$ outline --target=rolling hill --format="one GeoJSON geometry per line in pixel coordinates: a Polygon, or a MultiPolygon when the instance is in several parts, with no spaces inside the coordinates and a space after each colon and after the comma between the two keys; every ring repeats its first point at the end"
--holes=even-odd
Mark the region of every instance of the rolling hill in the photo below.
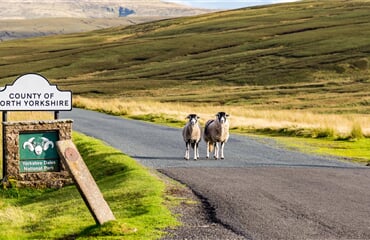
{"type": "Polygon", "coordinates": [[[119,27],[84,33],[6,42],[0,43],[0,75],[2,84],[12,82],[19,75],[28,72],[38,72],[63,88],[70,89],[76,94],[99,97],[113,96],[156,100],[161,101],[244,105],[251,108],[300,109],[308,109],[320,112],[339,112],[368,113],[370,109],[369,81],[370,29],[370,2],[358,0],[354,1],[318,1],[311,0],[298,2],[212,13],[196,16],[157,21],[125,27],[119,27]]]}

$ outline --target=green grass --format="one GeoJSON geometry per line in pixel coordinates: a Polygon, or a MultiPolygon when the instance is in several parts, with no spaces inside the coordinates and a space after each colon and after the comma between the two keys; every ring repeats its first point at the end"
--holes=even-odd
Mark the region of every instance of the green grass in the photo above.
{"type": "Polygon", "coordinates": [[[370,138],[365,138],[349,140],[334,140],[330,137],[320,138],[304,138],[284,136],[273,136],[274,139],[288,147],[300,150],[300,151],[324,155],[329,155],[339,157],[344,159],[342,160],[357,162],[366,165],[370,165],[370,138]]]}
{"type": "Polygon", "coordinates": [[[68,186],[61,189],[22,189],[12,188],[0,191],[0,225],[1,239],[93,239],[97,237],[101,239],[159,239],[163,234],[164,228],[177,226],[179,223],[165,205],[168,199],[165,195],[166,186],[159,178],[127,156],[95,139],[80,134],[74,133],[74,141],[87,165],[115,216],[117,220],[98,226],[83,201],[75,186],[68,186]]]}
{"type": "Polygon", "coordinates": [[[62,89],[72,90],[76,94],[95,97],[120,96],[134,98],[148,98],[161,101],[176,102],[207,102],[215,104],[240,105],[260,109],[306,109],[318,112],[366,113],[370,110],[368,89],[370,88],[369,54],[370,48],[368,41],[370,34],[370,2],[358,0],[354,1],[305,1],[214,13],[198,16],[159,21],[127,27],[119,27],[97,31],[74,34],[4,42],[0,43],[0,84],[12,83],[18,76],[28,72],[39,72],[62,89]],[[207,91],[208,86],[220,88],[220,92],[207,91]]]}

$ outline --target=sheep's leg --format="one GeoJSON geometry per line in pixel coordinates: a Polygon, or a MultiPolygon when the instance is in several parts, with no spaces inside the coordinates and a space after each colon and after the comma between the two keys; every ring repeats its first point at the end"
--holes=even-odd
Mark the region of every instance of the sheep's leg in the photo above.
{"type": "Polygon", "coordinates": [[[214,146],[214,158],[217,160],[219,156],[219,145],[217,141],[214,146]]]}
{"type": "Polygon", "coordinates": [[[197,159],[199,159],[199,142],[197,142],[196,147],[196,151],[197,149],[196,153],[197,155],[197,159]]]}
{"type": "Polygon", "coordinates": [[[225,142],[221,142],[221,159],[224,159],[224,150],[225,142]]]}
{"type": "Polygon", "coordinates": [[[210,146],[210,142],[207,141],[206,144],[206,158],[208,159],[209,158],[210,146]]]}
{"type": "Polygon", "coordinates": [[[185,160],[189,160],[189,154],[190,142],[186,142],[186,149],[184,158],[185,160]]]}
{"type": "Polygon", "coordinates": [[[197,154],[198,144],[196,143],[194,143],[194,149],[193,147],[194,155],[194,160],[197,160],[197,154]]]}

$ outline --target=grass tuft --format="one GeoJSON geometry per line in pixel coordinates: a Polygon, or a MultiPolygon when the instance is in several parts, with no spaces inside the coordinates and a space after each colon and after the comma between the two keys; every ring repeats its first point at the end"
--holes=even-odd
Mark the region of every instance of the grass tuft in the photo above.
{"type": "Polygon", "coordinates": [[[99,237],[106,236],[112,236],[110,237],[117,236],[123,236],[131,234],[136,232],[137,230],[138,229],[129,227],[125,224],[119,223],[118,221],[109,221],[100,226],[93,226],[88,228],[80,234],[83,236],[91,236],[96,237],[101,236],[99,237]]]}
{"type": "Polygon", "coordinates": [[[323,128],[315,129],[313,132],[312,137],[315,138],[334,138],[336,137],[335,130],[332,128],[326,127],[328,128],[323,128]]]}
{"type": "Polygon", "coordinates": [[[359,123],[355,122],[352,127],[351,131],[350,136],[352,139],[362,139],[364,137],[361,125],[359,123]]]}

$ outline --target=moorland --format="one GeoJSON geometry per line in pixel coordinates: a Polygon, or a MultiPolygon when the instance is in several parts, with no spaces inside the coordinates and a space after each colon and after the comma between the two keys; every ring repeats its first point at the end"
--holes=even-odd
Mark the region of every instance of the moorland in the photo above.
{"type": "Polygon", "coordinates": [[[148,104],[153,112],[141,114],[165,114],[183,120],[184,111],[174,114],[173,109],[200,112],[209,109],[203,114],[207,117],[217,109],[225,107],[235,117],[234,126],[246,129],[299,129],[326,129],[341,135],[349,135],[354,126],[360,126],[363,133],[368,136],[370,130],[368,114],[369,110],[369,46],[368,39],[370,31],[369,1],[304,1],[220,12],[196,16],[157,21],[126,27],[118,27],[90,32],[3,42],[0,46],[0,81],[2,85],[13,82],[18,76],[28,72],[40,73],[62,89],[68,89],[85,101],[75,101],[79,106],[100,104],[108,101],[107,106],[112,106],[124,102],[127,106],[118,106],[116,114],[131,115],[128,104],[136,104],[135,109],[145,109],[148,104]]]}

